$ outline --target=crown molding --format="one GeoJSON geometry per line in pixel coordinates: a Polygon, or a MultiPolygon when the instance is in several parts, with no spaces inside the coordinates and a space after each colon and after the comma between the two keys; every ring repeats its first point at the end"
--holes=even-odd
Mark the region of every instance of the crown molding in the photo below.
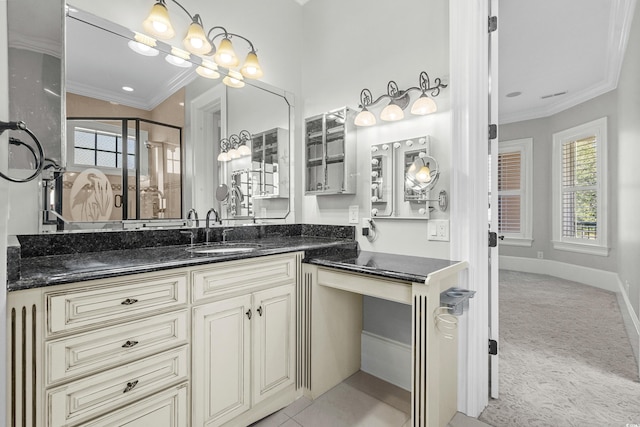
{"type": "Polygon", "coordinates": [[[611,12],[608,23],[608,43],[607,56],[604,62],[604,77],[593,85],[580,91],[568,94],[547,106],[509,113],[499,114],[499,124],[506,124],[551,116],[611,91],[617,88],[627,46],[637,0],[612,0],[611,5],[611,12]]]}

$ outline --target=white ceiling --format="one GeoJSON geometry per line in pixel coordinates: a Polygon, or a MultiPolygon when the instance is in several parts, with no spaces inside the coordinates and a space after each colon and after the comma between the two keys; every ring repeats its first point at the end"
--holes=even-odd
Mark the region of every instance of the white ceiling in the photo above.
{"type": "Polygon", "coordinates": [[[499,123],[506,123],[549,116],[616,88],[631,21],[633,0],[500,0],[499,5],[499,85],[499,123]],[[521,96],[507,97],[512,92],[521,92],[521,96]],[[549,95],[565,93],[565,94],[543,98],[549,95]]]}

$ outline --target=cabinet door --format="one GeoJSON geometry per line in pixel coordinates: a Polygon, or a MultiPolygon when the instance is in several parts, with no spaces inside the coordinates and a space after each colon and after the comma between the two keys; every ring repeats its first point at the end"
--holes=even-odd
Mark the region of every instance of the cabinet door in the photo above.
{"type": "Polygon", "coordinates": [[[245,295],[197,307],[193,310],[193,338],[192,342],[193,360],[192,370],[193,398],[192,413],[194,426],[219,426],[250,408],[250,317],[256,316],[251,309],[251,295],[245,295]]]}
{"type": "Polygon", "coordinates": [[[253,326],[253,400],[255,404],[287,387],[294,382],[295,363],[294,308],[294,286],[285,285],[254,293],[254,306],[256,310],[253,326]]]}

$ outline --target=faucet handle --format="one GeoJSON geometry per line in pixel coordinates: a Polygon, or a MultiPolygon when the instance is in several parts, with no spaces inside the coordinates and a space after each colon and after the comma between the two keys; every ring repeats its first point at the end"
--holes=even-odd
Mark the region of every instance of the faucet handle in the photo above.
{"type": "Polygon", "coordinates": [[[189,234],[191,242],[190,241],[191,246],[194,246],[196,234],[196,231],[193,229],[189,229],[191,230],[180,230],[180,233],[185,235],[189,234]]]}

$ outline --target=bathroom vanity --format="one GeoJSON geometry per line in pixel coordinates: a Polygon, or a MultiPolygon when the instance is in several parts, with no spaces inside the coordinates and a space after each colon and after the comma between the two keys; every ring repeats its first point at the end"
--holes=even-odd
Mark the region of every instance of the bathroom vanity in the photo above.
{"type": "Polygon", "coordinates": [[[441,291],[457,283],[457,274],[466,268],[466,263],[360,252],[352,238],[332,239],[303,235],[267,237],[242,242],[244,248],[254,244],[252,251],[198,253],[183,245],[23,258],[21,277],[9,283],[8,303],[9,369],[10,384],[7,425],[62,426],[191,426],[248,425],[304,396],[314,399],[360,369],[360,334],[362,326],[362,294],[413,305],[412,417],[414,426],[445,426],[456,411],[456,332],[448,339],[441,334],[434,319],[441,291]]]}

